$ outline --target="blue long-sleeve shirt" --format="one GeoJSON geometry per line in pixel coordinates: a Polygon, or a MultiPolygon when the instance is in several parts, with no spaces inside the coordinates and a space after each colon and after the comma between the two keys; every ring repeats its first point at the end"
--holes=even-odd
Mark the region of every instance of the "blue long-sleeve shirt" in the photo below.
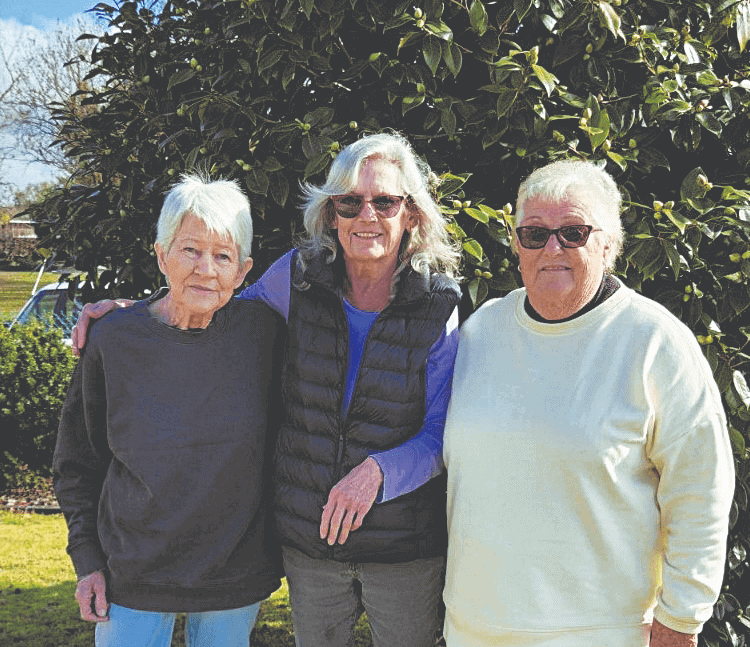
{"type": "MultiPolygon", "coordinates": [[[[384,476],[382,492],[377,502],[388,501],[416,489],[444,470],[442,458],[443,433],[448,403],[450,398],[453,369],[458,343],[458,311],[456,308],[446,324],[445,330],[431,348],[426,367],[425,419],[419,433],[398,447],[371,455],[378,464],[384,476]]],[[[288,321],[290,299],[291,265],[294,252],[290,251],[275,262],[256,283],[244,290],[237,298],[262,300],[288,321]]],[[[368,332],[379,313],[358,310],[344,299],[344,304],[350,333],[349,366],[347,372],[343,414],[348,408],[368,332]]]]}

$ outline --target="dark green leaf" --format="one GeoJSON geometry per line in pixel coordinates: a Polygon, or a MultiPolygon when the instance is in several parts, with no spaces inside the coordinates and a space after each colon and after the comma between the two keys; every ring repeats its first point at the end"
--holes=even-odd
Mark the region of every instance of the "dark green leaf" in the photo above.
{"type": "Polygon", "coordinates": [[[483,4],[480,0],[472,0],[469,10],[470,23],[473,30],[477,32],[481,37],[487,29],[488,23],[488,16],[483,4]]]}
{"type": "Polygon", "coordinates": [[[423,41],[423,53],[424,59],[433,74],[435,74],[442,56],[442,49],[439,40],[432,36],[426,36],[423,41]]]}

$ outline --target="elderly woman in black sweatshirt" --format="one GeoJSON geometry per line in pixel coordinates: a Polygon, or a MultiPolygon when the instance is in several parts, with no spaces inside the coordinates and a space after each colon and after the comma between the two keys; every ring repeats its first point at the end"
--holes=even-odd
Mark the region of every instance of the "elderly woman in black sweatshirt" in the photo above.
{"type": "Polygon", "coordinates": [[[169,646],[176,612],[188,613],[186,636],[189,646],[247,647],[260,602],[280,585],[278,560],[267,546],[264,475],[269,397],[274,375],[274,349],[281,319],[262,302],[230,299],[253,264],[249,256],[253,229],[247,199],[233,182],[186,176],[168,193],[159,220],[155,251],[169,286],[147,300],[114,312],[92,327],[87,347],[74,375],[61,420],[53,467],[56,494],[69,528],[68,550],[79,579],[76,595],[83,619],[96,622],[96,646],[169,646]]]}

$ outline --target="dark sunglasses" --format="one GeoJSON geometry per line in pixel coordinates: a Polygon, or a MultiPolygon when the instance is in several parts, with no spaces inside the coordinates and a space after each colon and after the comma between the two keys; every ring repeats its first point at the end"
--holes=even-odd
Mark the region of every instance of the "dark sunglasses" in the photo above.
{"type": "Polygon", "coordinates": [[[405,196],[389,195],[383,195],[375,197],[370,200],[365,200],[363,196],[354,194],[331,195],[330,198],[337,216],[348,219],[358,216],[361,212],[365,204],[371,203],[379,217],[386,218],[392,218],[398,214],[405,196]]]}
{"type": "Polygon", "coordinates": [[[594,229],[592,225],[570,225],[555,229],[549,229],[544,227],[530,226],[524,226],[516,228],[516,232],[519,244],[523,247],[529,249],[539,249],[545,247],[550,236],[554,234],[562,247],[567,248],[576,248],[584,246],[586,244],[590,234],[594,229]]]}

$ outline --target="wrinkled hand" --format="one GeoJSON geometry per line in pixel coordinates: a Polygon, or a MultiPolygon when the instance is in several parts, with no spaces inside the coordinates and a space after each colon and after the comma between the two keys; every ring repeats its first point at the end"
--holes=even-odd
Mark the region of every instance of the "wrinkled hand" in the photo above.
{"type": "Polygon", "coordinates": [[[75,598],[79,605],[80,613],[82,619],[87,621],[96,622],[104,622],[109,620],[108,613],[108,605],[106,599],[106,586],[104,574],[100,571],[96,571],[85,577],[79,581],[76,589],[75,598]]]}
{"type": "Polygon", "coordinates": [[[687,634],[675,631],[665,626],[656,620],[654,620],[651,631],[651,635],[649,643],[650,647],[697,647],[697,634],[687,634]]]}
{"type": "Polygon", "coordinates": [[[344,544],[352,531],[356,530],[362,525],[364,518],[374,503],[383,480],[383,474],[377,462],[369,456],[333,487],[323,510],[320,528],[320,539],[327,539],[328,545],[333,545],[338,540],[338,544],[344,544]]]}
{"type": "Polygon", "coordinates": [[[91,319],[96,319],[100,318],[110,311],[117,307],[126,307],[132,305],[133,301],[124,299],[116,300],[102,300],[95,303],[85,304],[73,329],[71,337],[72,343],[72,351],[75,356],[80,356],[80,352],[83,348],[86,342],[86,338],[89,324],[91,319]]]}

